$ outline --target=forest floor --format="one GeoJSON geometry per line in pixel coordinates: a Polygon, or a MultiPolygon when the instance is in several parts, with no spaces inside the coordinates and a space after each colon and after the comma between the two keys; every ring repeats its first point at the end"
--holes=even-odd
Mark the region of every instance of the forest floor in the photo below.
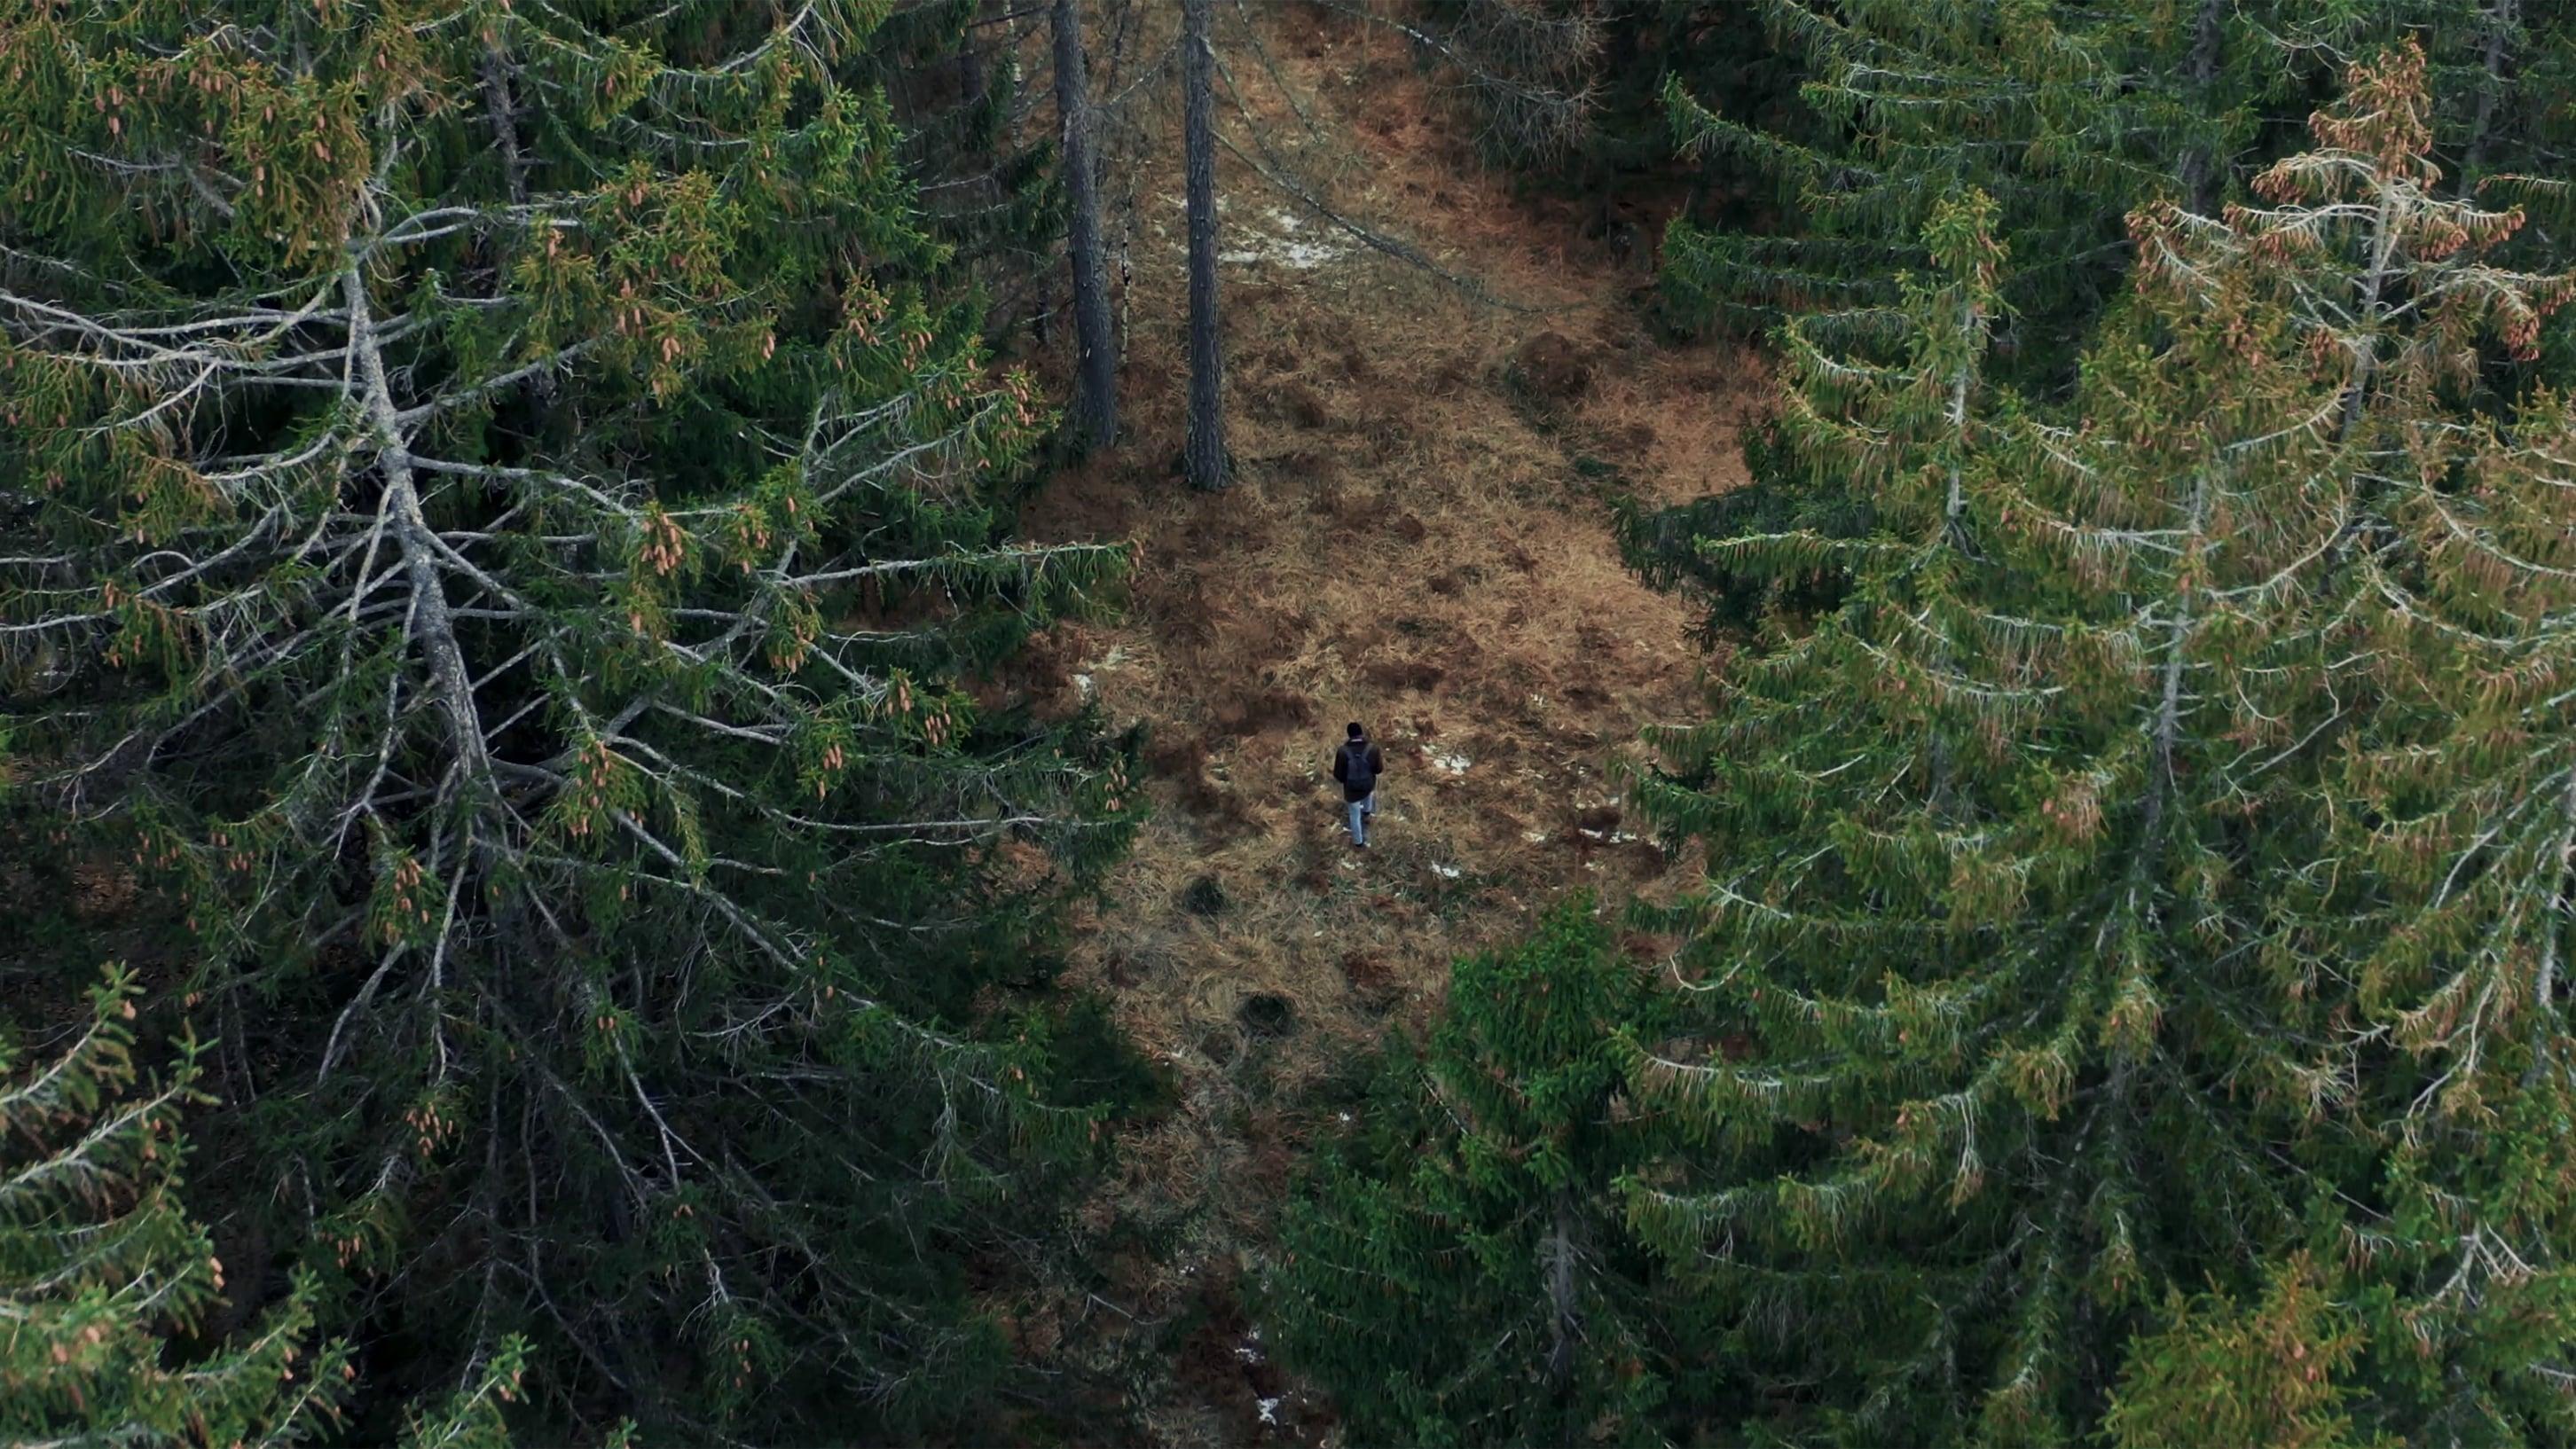
{"type": "Polygon", "coordinates": [[[1128,539],[1137,577],[1119,620],[1056,626],[1031,651],[1022,681],[1055,711],[1096,697],[1114,723],[1147,725],[1154,815],[1096,913],[1078,922],[1070,980],[1104,991],[1133,1040],[1171,1073],[1178,1105],[1122,1141],[1118,1174],[1085,1218],[1121,1269],[1072,1323],[1060,1309],[1014,1319],[1026,1350],[1123,1340],[1087,1368],[1124,1377],[1134,1433],[1163,1444],[1318,1443],[1330,1438],[1329,1411],[1266,1361],[1246,1293],[1291,1173],[1372,1047],[1429,1017],[1457,957],[1510,940],[1552,900],[1587,886],[1614,902],[1674,886],[1691,872],[1625,825],[1612,765],[1647,723],[1692,717],[1709,660],[1691,643],[1685,603],[1644,587],[1621,563],[1609,521],[1615,493],[1676,503],[1741,481],[1737,434],[1763,399],[1758,360],[1732,344],[1675,347],[1652,336],[1641,305],[1649,261],[1586,239],[1574,204],[1520,196],[1474,157],[1462,126],[1388,32],[1289,7],[1260,7],[1264,50],[1226,57],[1240,107],[1228,129],[1261,140],[1337,211],[1407,243],[1490,298],[1383,254],[1226,156],[1223,256],[1231,489],[1196,495],[1174,475],[1183,429],[1183,231],[1177,165],[1149,171],[1139,189],[1119,446],[1049,481],[1022,519],[1037,540],[1128,539]],[[1349,719],[1365,722],[1388,759],[1370,851],[1349,848],[1329,758],[1349,719]]]}

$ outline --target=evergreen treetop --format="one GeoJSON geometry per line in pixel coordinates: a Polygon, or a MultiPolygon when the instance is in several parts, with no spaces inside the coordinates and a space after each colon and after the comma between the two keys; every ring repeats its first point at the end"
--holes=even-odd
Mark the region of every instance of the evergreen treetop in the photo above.
{"type": "Polygon", "coordinates": [[[1705,839],[1714,865],[1706,892],[1665,920],[1692,930],[1689,1035],[1636,1045],[1636,1087],[1716,1151],[1694,1184],[1631,1178],[1637,1224],[1726,1307],[1747,1360],[1812,1402],[1807,1430],[1852,1442],[2054,1442],[2099,1428],[2122,1347],[2176,1287],[2259,1293],[2299,1247],[2345,1268],[2334,1289],[2360,1298],[2373,1365],[2355,1422],[2416,1437],[2474,1416],[2536,1435],[2566,1404],[2492,1345],[2541,1361],[2563,1350],[2554,1192],[2509,1190],[2501,1165],[2550,1155],[2549,1113],[2505,1116],[2475,1152],[2455,1139],[2436,1187],[2408,1141],[2433,1124],[2392,1094],[2406,1080],[2492,1080],[2467,1027],[2433,1037],[2364,968],[2353,927],[2410,939],[2424,926],[2389,917],[2349,833],[2383,828],[2324,788],[2335,751],[2372,740],[2389,703],[2364,631],[2377,568],[2414,568],[2378,520],[2438,496],[2464,422],[2461,363],[2484,345],[2526,347],[2564,286],[2485,262],[2515,221],[2436,193],[2417,52],[2355,70],[2351,99],[2317,118],[2318,149],[2283,162],[2258,183],[2277,204],[2207,218],[2164,204],[2134,217],[2136,295],[2108,316],[2062,411],[1981,384],[1976,370],[1999,264],[1990,203],[1944,202],[1924,236],[1940,282],[1908,284],[1901,363],[1793,347],[1784,428],[1817,465],[1851,468],[1874,495],[1872,532],[1858,540],[1792,533],[1701,542],[1757,575],[1841,559],[1850,588],[1825,618],[1773,615],[1771,646],[1728,681],[1708,724],[1662,735],[1669,768],[1638,783],[1638,804],[1669,832],[1705,839]],[[2432,1238],[2488,1222],[2525,1264],[2482,1297],[2446,1295],[2428,1279],[2432,1238]],[[1739,1033],[1755,1045],[1740,1063],[1708,1049],[1739,1033]],[[2399,1376],[2386,1363],[2421,1343],[2428,1363],[2399,1376]]]}
{"type": "Polygon", "coordinates": [[[1625,1228],[1611,1184],[1620,1173],[1646,1168],[1676,1144],[1624,1097],[1615,1034],[1644,1020],[1654,1005],[1587,896],[1554,907],[1524,943],[1457,963],[1446,1012],[1422,1044],[1391,1052],[1348,1135],[1290,1205],[1272,1286],[1281,1353],[1332,1390],[1357,1439],[1401,1443],[1596,1442],[1655,1444],[1689,1405],[1707,1402],[1720,1367],[1698,1351],[1639,1243],[1625,1228]]]}
{"type": "MultiPolygon", "coordinates": [[[[1087,718],[1059,728],[979,704],[967,685],[1037,625],[1098,600],[1122,567],[1115,547],[1016,545],[990,489],[1047,421],[1030,382],[984,357],[971,313],[931,287],[950,251],[924,232],[887,99],[866,81],[883,3],[829,0],[795,7],[429,0],[113,5],[46,2],[0,18],[0,348],[0,656],[28,801],[120,856],[187,921],[185,999],[217,1025],[242,1202],[372,1333],[400,1331],[424,1384],[468,1384],[514,1332],[538,1345],[530,1415],[562,1431],[636,1410],[678,1433],[796,1434],[826,1396],[862,1402],[880,1427],[955,1416],[1002,1355],[967,1296],[962,1243],[992,1241],[1006,1193],[1041,1211],[1062,1160],[1089,1152],[1099,1110],[1050,1075],[1052,1019],[1018,1005],[1062,901],[1118,850],[1134,813],[1125,757],[1087,718]]],[[[362,1403],[362,1423],[392,1432],[386,1397],[362,1403]]]]}
{"type": "Polygon", "coordinates": [[[2117,297],[2128,260],[2121,218],[2156,200],[2210,216],[2299,140],[2282,121],[2330,98],[2345,60],[2410,36],[2428,46],[2437,155],[2463,186],[2502,173],[2563,170],[2564,88],[2576,38],[2564,13],[2524,13],[2516,0],[2411,0],[2328,6],[2199,0],[2133,7],[2041,0],[2007,4],[1905,0],[1768,0],[1760,7],[1778,51],[1803,67],[1803,116],[1744,113],[1730,97],[1696,95],[1678,72],[1665,83],[1675,137],[1687,151],[1716,154],[1776,185],[1795,219],[1777,235],[1746,235],[1682,226],[1669,239],[1667,281],[1688,309],[1773,319],[1788,313],[1824,313],[1845,329],[1887,324],[1895,273],[1921,264],[1918,235],[1941,200],[1973,186],[1996,200],[1996,233],[2014,259],[2001,287],[2019,320],[1995,339],[2000,374],[2054,394],[2065,388],[2094,318],[2117,297]]]}

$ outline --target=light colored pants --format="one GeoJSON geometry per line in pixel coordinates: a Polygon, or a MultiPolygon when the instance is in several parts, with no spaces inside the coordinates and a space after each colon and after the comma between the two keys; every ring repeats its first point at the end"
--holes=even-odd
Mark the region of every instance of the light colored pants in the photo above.
{"type": "Polygon", "coordinates": [[[1374,814],[1374,791],[1363,800],[1346,802],[1348,826],[1354,845],[1366,845],[1367,819],[1374,814]]]}

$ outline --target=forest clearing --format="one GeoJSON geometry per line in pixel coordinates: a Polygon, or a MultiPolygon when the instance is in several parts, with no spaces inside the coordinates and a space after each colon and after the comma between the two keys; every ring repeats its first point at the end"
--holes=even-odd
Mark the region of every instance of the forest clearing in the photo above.
{"type": "MultiPolygon", "coordinates": [[[[1659,504],[1724,490],[1742,478],[1736,428],[1762,401],[1760,364],[1731,342],[1675,346],[1650,337],[1638,270],[1582,231],[1573,205],[1522,198],[1477,164],[1400,48],[1362,23],[1290,12],[1272,41],[1289,93],[1246,66],[1242,85],[1305,176],[1338,176],[1335,211],[1402,234],[1449,275],[1476,278],[1504,307],[1365,245],[1253,175],[1228,172],[1227,355],[1239,480],[1223,494],[1172,496],[1183,419],[1178,168],[1147,206],[1128,306],[1157,324],[1131,333],[1122,380],[1127,438],[1117,453],[1047,481],[1022,523],[1035,540],[1132,539],[1141,570],[1119,622],[1058,624],[1030,647],[1029,684],[1061,710],[1095,694],[1115,723],[1144,722],[1155,815],[1108,883],[1108,903],[1073,925],[1074,978],[1102,986],[1132,1040],[1173,1071],[1182,1109],[1125,1140],[1114,1210],[1181,1226],[1181,1252],[1140,1272],[1134,1303],[1181,1310],[1264,1242],[1310,1133],[1319,1081],[1436,1006],[1454,958],[1507,940],[1564,890],[1653,891],[1686,870],[1626,821],[1609,764],[1643,724],[1685,717],[1707,666],[1682,601],[1644,586],[1620,559],[1607,499],[1623,488],[1659,504]],[[1371,854],[1350,852],[1327,767],[1346,720],[1364,720],[1391,758],[1371,854]]],[[[1180,1400],[1168,1442],[1258,1442],[1255,1397],[1231,1358],[1214,1403],[1180,1400]]]]}
{"type": "Polygon", "coordinates": [[[185,1445],[1711,1445],[2576,1446],[2576,252],[2576,10],[2498,0],[761,0],[35,0],[0,15],[0,1443],[185,1445]]]}

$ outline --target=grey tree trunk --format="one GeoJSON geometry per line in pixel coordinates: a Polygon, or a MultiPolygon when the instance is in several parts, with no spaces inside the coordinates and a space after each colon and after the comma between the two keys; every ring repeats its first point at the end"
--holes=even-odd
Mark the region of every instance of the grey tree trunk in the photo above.
{"type": "MultiPolygon", "coordinates": [[[[2207,117],[2211,109],[2211,84],[2216,75],[2221,39],[2222,0],[2203,0],[2197,15],[2187,72],[2197,108],[2207,117]]],[[[2195,145],[2185,152],[2180,178],[2187,204],[2197,215],[2213,215],[2218,192],[2218,161],[2209,145],[2195,145]]]]}
{"type": "MultiPolygon", "coordinates": [[[[508,195],[513,205],[526,206],[528,199],[527,162],[517,131],[513,82],[517,73],[497,40],[487,44],[480,73],[487,121],[493,131],[508,195]]],[[[550,410],[557,394],[552,372],[541,372],[531,380],[530,391],[540,413],[550,410]]]]}
{"type": "MultiPolygon", "coordinates": [[[[1555,1202],[1552,1229],[1543,1249],[1550,1302],[1550,1349],[1546,1365],[1549,1389],[1562,1411],[1573,1380],[1577,1344],[1582,1332],[1576,1289],[1574,1205],[1566,1192],[1560,1189],[1555,1202]]],[[[1571,1418],[1561,1418],[1558,1442],[1569,1447],[1575,1440],[1571,1418]]]]}
{"type": "Polygon", "coordinates": [[[2482,170],[2498,104],[2506,85],[2505,72],[2510,56],[2510,41],[2519,22],[2519,0],[2496,0],[2485,16],[2488,26],[2478,98],[2456,185],[2464,196],[2475,183],[2476,173],[2482,170]]]}
{"type": "Polygon", "coordinates": [[[1052,15],[1056,97],[1060,120],[1069,214],[1068,245],[1077,353],[1073,430],[1077,445],[1086,450],[1110,446],[1116,435],[1116,343],[1112,331],[1101,236],[1092,117],[1089,110],[1080,0],[1054,0],[1052,15]]]}
{"type": "Polygon", "coordinates": [[[1192,488],[1218,490],[1229,482],[1222,416],[1222,355],[1218,310],[1216,185],[1209,0],[1182,0],[1185,163],[1188,233],[1190,387],[1184,471],[1192,488]]]}

